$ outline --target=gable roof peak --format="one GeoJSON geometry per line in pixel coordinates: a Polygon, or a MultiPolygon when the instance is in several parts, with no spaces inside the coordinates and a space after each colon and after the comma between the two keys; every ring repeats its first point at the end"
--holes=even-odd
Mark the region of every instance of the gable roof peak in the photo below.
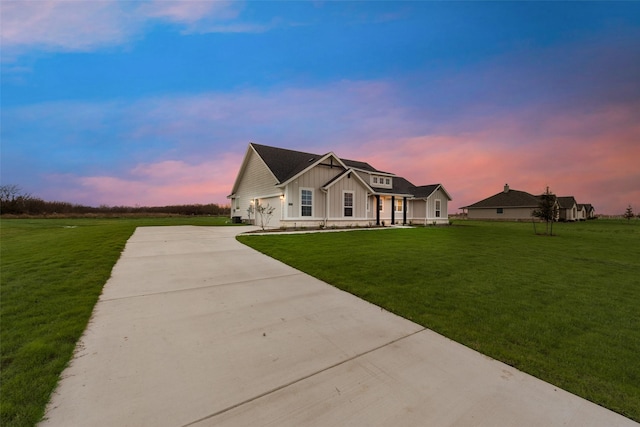
{"type": "Polygon", "coordinates": [[[345,159],[341,159],[332,151],[322,155],[258,144],[251,142],[250,146],[261,158],[277,179],[279,183],[283,183],[304,170],[319,160],[333,156],[343,167],[356,169],[371,173],[392,174],[379,171],[366,162],[345,159]]]}
{"type": "Polygon", "coordinates": [[[314,162],[323,157],[317,154],[287,149],[258,144],[250,143],[251,147],[271,171],[279,183],[283,182],[310,166],[314,162]]]}
{"type": "Polygon", "coordinates": [[[574,196],[559,196],[561,197],[557,197],[557,199],[558,203],[561,208],[571,208],[575,205],[577,205],[577,203],[574,196]]]}
{"type": "Polygon", "coordinates": [[[503,191],[480,201],[462,208],[486,208],[509,207],[537,207],[539,203],[538,198],[526,192],[517,190],[510,189],[506,183],[503,191]]]}

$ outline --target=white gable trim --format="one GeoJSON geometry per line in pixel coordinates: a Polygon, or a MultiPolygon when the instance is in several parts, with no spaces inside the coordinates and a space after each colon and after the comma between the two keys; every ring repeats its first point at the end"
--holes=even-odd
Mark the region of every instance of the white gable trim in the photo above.
{"type": "Polygon", "coordinates": [[[373,192],[373,190],[363,178],[359,174],[355,172],[355,169],[352,168],[348,169],[328,184],[320,188],[326,191],[330,189],[335,184],[351,174],[351,175],[356,177],[356,178],[369,192],[373,192]]]}

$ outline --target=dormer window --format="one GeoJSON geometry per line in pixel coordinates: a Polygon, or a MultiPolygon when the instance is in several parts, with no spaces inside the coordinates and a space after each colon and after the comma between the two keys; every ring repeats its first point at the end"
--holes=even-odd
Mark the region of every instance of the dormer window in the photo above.
{"type": "Polygon", "coordinates": [[[378,176],[371,176],[371,177],[370,181],[373,186],[378,187],[388,188],[392,188],[392,178],[388,177],[378,176]]]}

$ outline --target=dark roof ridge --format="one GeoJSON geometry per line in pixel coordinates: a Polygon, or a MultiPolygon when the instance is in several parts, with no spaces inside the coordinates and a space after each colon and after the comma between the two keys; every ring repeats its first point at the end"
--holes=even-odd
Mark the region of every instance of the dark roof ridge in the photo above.
{"type": "Polygon", "coordinates": [[[573,207],[573,204],[579,205],[578,204],[574,196],[560,196],[556,199],[557,201],[559,206],[564,209],[573,207]]]}
{"type": "Polygon", "coordinates": [[[537,207],[539,204],[539,198],[527,192],[508,188],[506,192],[502,191],[494,195],[473,204],[462,207],[465,208],[488,208],[511,207],[537,207]]]}
{"type": "Polygon", "coordinates": [[[278,147],[255,143],[251,142],[250,145],[259,150],[273,150],[289,152],[293,153],[300,154],[308,155],[318,157],[318,158],[323,156],[315,153],[305,152],[302,151],[285,148],[278,147]]]}
{"type": "MultiPolygon", "coordinates": [[[[322,155],[318,154],[283,148],[253,143],[250,144],[262,159],[276,177],[280,183],[284,182],[307,168],[310,164],[334,152],[329,152],[322,155]]],[[[359,161],[340,158],[336,155],[346,166],[352,168],[374,173],[387,173],[378,170],[366,162],[359,161]]]]}
{"type": "Polygon", "coordinates": [[[262,159],[280,183],[285,181],[308,167],[310,163],[323,157],[317,154],[276,147],[253,143],[249,143],[262,159]]]}
{"type": "MultiPolygon", "coordinates": [[[[249,143],[262,159],[275,176],[279,183],[285,182],[304,170],[316,161],[325,157],[334,152],[329,152],[323,155],[254,143],[249,143]]],[[[414,195],[418,197],[427,197],[442,184],[433,184],[417,186],[412,183],[405,178],[389,172],[385,172],[378,170],[366,162],[347,159],[337,157],[346,167],[345,171],[349,169],[354,169],[376,174],[376,173],[385,174],[393,177],[393,188],[374,188],[377,192],[381,193],[414,195]]],[[[343,174],[340,174],[333,179],[337,179],[343,174]]]]}

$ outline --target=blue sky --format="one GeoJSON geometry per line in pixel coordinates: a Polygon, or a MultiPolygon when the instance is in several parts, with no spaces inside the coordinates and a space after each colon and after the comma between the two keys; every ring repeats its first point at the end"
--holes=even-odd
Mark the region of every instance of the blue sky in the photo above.
{"type": "Polygon", "coordinates": [[[210,202],[225,204],[249,141],[315,153],[335,152],[338,156],[370,162],[375,167],[401,175],[418,185],[442,183],[454,199],[448,212],[499,192],[505,183],[516,189],[542,194],[546,186],[559,195],[574,195],[580,203],[592,203],[600,213],[623,213],[628,204],[640,209],[640,2],[359,2],[65,1],[10,1],[2,1],[1,183],[16,184],[37,197],[93,205],[155,205],[210,202]]]}

